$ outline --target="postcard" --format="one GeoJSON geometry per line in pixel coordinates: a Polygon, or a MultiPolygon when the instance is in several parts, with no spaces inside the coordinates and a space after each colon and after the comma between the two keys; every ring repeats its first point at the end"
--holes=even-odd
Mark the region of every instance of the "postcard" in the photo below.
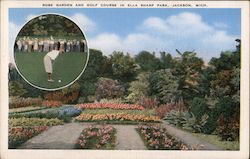
{"type": "Polygon", "coordinates": [[[152,158],[221,158],[225,159],[236,158],[242,159],[249,157],[249,1],[110,1],[49,1],[1,1],[1,112],[1,158],[5,159],[62,158],[93,158],[97,159],[116,158],[122,159],[133,158],[143,159],[152,158]]]}

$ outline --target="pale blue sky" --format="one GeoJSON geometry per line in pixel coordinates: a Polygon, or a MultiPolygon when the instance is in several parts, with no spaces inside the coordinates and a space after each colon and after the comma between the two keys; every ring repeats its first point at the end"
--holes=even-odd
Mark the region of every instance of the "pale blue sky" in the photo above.
{"type": "Polygon", "coordinates": [[[90,8],[86,9],[82,8],[78,9],[68,9],[24,8],[12,8],[9,11],[10,29],[12,27],[18,31],[28,20],[37,15],[49,13],[55,13],[64,15],[72,19],[81,27],[87,38],[90,47],[100,49],[107,55],[111,54],[113,50],[118,50],[131,53],[133,55],[137,54],[139,51],[144,50],[155,51],[156,53],[160,51],[167,51],[174,55],[176,54],[174,50],[178,49],[182,51],[189,51],[194,50],[198,52],[198,56],[202,57],[207,60],[214,56],[218,57],[221,51],[232,50],[235,48],[234,38],[240,38],[241,34],[241,24],[240,9],[163,9],[141,9],[110,9],[90,8]]]}

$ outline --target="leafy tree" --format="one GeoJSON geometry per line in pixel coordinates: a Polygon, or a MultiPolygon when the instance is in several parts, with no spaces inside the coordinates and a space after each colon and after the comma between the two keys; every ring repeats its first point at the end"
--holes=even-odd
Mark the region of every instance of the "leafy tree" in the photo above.
{"type": "Polygon", "coordinates": [[[27,25],[25,25],[19,33],[18,35],[21,36],[43,36],[41,37],[48,36],[60,37],[65,36],[75,36],[82,37],[83,35],[81,31],[75,23],[64,17],[57,15],[50,14],[48,15],[43,15],[35,18],[28,22],[27,25]]]}
{"type": "Polygon", "coordinates": [[[12,96],[20,96],[20,97],[24,95],[24,94],[28,92],[23,88],[23,86],[20,82],[16,81],[11,81],[9,84],[9,95],[12,96]]]}
{"type": "Polygon", "coordinates": [[[196,57],[196,53],[194,52],[189,52],[187,51],[183,53],[180,53],[177,49],[177,51],[180,56],[180,57],[175,59],[175,66],[173,70],[173,75],[177,77],[178,77],[178,90],[180,90],[182,94],[182,99],[183,97],[184,102],[189,102],[187,101],[192,100],[192,98],[198,95],[199,95],[199,93],[197,89],[198,83],[198,78],[204,64],[203,60],[200,58],[196,57]]]}
{"type": "Polygon", "coordinates": [[[146,51],[141,51],[137,56],[136,54],[135,60],[137,64],[141,67],[141,70],[146,71],[152,71],[160,69],[160,64],[161,64],[159,59],[155,57],[155,56],[154,52],[152,55],[150,52],[146,51]]]}
{"type": "Polygon", "coordinates": [[[105,74],[109,74],[111,69],[111,65],[109,68],[109,66],[106,61],[107,61],[107,58],[104,56],[103,55],[101,51],[93,49],[90,49],[90,55],[89,59],[88,64],[84,72],[78,81],[80,85],[80,96],[84,98],[85,101],[88,101],[88,96],[94,95],[95,93],[96,86],[95,83],[97,82],[98,78],[105,74]]]}
{"type": "Polygon", "coordinates": [[[164,52],[160,52],[160,56],[161,54],[160,59],[162,64],[161,68],[164,69],[173,68],[174,66],[174,62],[172,57],[171,54],[164,52]]]}
{"type": "Polygon", "coordinates": [[[209,64],[215,67],[216,71],[218,72],[224,70],[231,70],[236,67],[240,67],[240,52],[239,52],[225,51],[227,52],[222,52],[219,58],[217,58],[213,57],[210,61],[209,64]]]}
{"type": "Polygon", "coordinates": [[[142,98],[148,96],[150,90],[149,85],[149,73],[143,73],[145,72],[141,73],[136,77],[136,80],[131,82],[130,85],[129,89],[128,89],[130,93],[127,98],[129,101],[134,102],[134,103],[139,101],[142,98]]]}
{"type": "Polygon", "coordinates": [[[97,83],[96,88],[95,94],[98,101],[103,98],[110,99],[122,97],[124,94],[125,89],[121,86],[117,80],[114,80],[109,78],[105,78],[101,77],[102,78],[99,78],[97,83]]]}
{"type": "Polygon", "coordinates": [[[150,74],[149,79],[151,91],[151,95],[156,95],[156,96],[161,103],[165,103],[174,102],[178,101],[180,98],[181,92],[182,91],[178,90],[179,85],[178,84],[178,78],[172,74],[171,70],[169,69],[162,69],[164,70],[159,70],[150,74]]]}
{"type": "Polygon", "coordinates": [[[128,53],[125,55],[124,56],[123,52],[117,52],[115,51],[110,57],[110,58],[112,65],[112,71],[114,78],[119,80],[123,82],[124,83],[129,82],[133,80],[136,74],[137,69],[138,69],[137,65],[136,65],[134,60],[128,53]]]}

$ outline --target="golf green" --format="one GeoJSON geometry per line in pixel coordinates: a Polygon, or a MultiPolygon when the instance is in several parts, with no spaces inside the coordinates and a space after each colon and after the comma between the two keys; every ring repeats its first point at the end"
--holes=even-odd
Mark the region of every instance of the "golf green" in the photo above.
{"type": "Polygon", "coordinates": [[[86,64],[87,60],[87,53],[79,52],[71,52],[62,54],[56,58],[56,59],[53,63],[53,69],[52,78],[55,82],[48,82],[47,79],[47,74],[44,67],[43,59],[46,54],[46,53],[35,52],[29,53],[18,52],[16,53],[15,54],[15,60],[17,67],[19,71],[26,80],[30,83],[38,87],[45,89],[54,90],[67,85],[74,81],[81,73],[83,70],[86,64]]]}

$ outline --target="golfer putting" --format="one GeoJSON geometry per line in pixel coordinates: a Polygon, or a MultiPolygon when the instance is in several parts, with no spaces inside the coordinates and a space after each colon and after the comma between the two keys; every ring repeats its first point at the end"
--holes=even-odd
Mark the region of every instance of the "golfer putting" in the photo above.
{"type": "Polygon", "coordinates": [[[52,78],[53,69],[53,65],[52,65],[55,60],[58,56],[64,52],[64,50],[62,49],[58,50],[53,50],[47,53],[44,57],[44,64],[45,70],[48,75],[48,82],[54,82],[54,80],[52,78]]]}

